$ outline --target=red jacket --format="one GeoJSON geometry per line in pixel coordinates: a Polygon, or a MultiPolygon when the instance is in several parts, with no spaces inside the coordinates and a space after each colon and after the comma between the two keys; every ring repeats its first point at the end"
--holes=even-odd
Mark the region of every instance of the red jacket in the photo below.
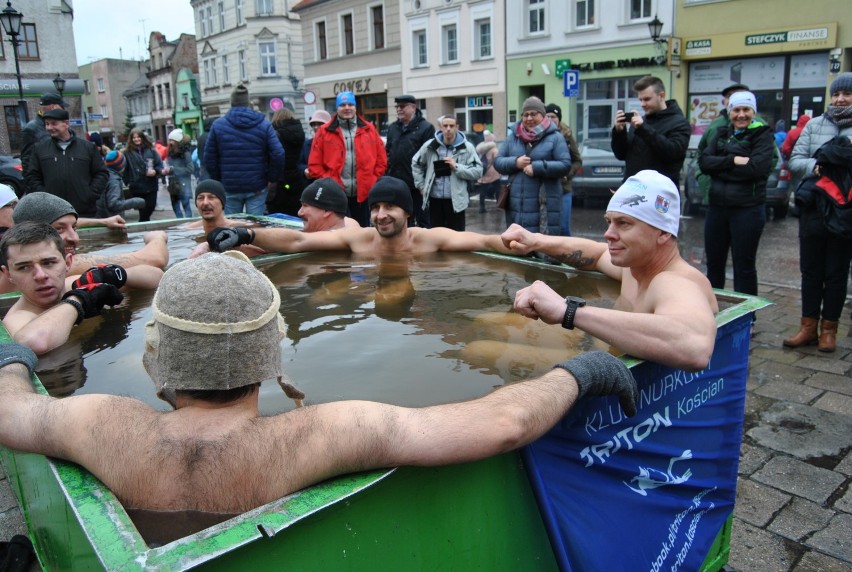
{"type": "Polygon", "coordinates": [[[810,121],[811,117],[807,115],[803,115],[798,118],[796,127],[790,130],[787,134],[784,142],[781,148],[781,152],[784,158],[788,159],[792,153],[794,147],[805,125],[810,121]]]}
{"type": "MultiPolygon", "coordinates": [[[[387,165],[387,156],[383,141],[373,125],[367,122],[358,115],[354,141],[356,161],[355,176],[358,202],[365,202],[370,190],[380,176],[384,175],[387,165]]],[[[335,116],[332,120],[321,127],[314,137],[308,162],[309,177],[313,179],[331,177],[343,186],[341,174],[345,164],[345,143],[343,135],[340,131],[338,116],[335,116]]]]}

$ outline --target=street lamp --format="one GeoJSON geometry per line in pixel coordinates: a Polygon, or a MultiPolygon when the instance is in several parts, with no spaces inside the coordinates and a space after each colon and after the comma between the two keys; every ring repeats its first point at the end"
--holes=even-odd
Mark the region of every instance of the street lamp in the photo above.
{"type": "Polygon", "coordinates": [[[18,103],[20,120],[23,127],[28,121],[28,115],[26,103],[24,100],[21,74],[20,69],[18,53],[18,46],[21,44],[18,38],[20,31],[23,15],[11,6],[11,1],[7,0],[7,6],[0,14],[0,22],[5,33],[9,36],[9,40],[13,47],[13,50],[19,94],[19,99],[18,103]]]}
{"type": "Polygon", "coordinates": [[[53,84],[60,96],[60,100],[62,98],[66,83],[66,81],[58,72],[53,80],[53,84]]]}
{"type": "Polygon", "coordinates": [[[652,40],[655,44],[657,55],[655,58],[657,65],[662,64],[664,58],[662,45],[667,44],[667,40],[665,38],[661,38],[662,29],[664,24],[659,20],[656,13],[654,19],[648,23],[649,33],[652,40]]]}

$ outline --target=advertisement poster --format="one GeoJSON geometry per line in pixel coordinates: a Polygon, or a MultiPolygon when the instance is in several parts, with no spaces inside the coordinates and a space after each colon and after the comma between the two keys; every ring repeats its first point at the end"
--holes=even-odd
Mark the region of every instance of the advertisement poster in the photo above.
{"type": "Polygon", "coordinates": [[[607,570],[676,571],[698,570],[734,506],[745,400],[751,315],[745,315],[720,328],[710,365],[701,372],[685,372],[645,361],[632,368],[641,393],[637,416],[625,418],[616,398],[588,398],[577,404],[558,426],[524,449],[524,459],[561,571],[607,570]]]}
{"type": "Polygon", "coordinates": [[[722,96],[718,94],[707,94],[703,95],[693,95],[689,97],[688,118],[691,128],[690,148],[694,148],[708,127],[721,113],[723,109],[722,96]]]}

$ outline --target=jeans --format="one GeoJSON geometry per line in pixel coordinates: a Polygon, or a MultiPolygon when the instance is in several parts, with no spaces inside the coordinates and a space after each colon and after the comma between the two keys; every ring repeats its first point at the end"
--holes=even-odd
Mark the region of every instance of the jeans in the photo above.
{"type": "Polygon", "coordinates": [[[179,178],[182,188],[181,192],[178,198],[176,199],[172,197],[171,202],[176,218],[191,218],[192,216],[191,204],[192,200],[191,184],[191,180],[188,176],[187,178],[179,178]]]}
{"type": "Polygon", "coordinates": [[[707,267],[707,276],[713,288],[725,288],[725,272],[729,250],[731,251],[734,276],[734,291],[756,296],[758,288],[756,258],[759,242],[766,220],[765,204],[747,207],[731,207],[709,206],[706,213],[704,238],[707,267]]]}
{"type": "Polygon", "coordinates": [[[848,279],[852,257],[852,240],[843,239],[825,232],[820,234],[812,233],[804,233],[800,232],[800,254],[802,317],[839,321],[847,293],[848,279]]]}
{"type": "Polygon", "coordinates": [[[256,193],[226,193],[225,211],[225,215],[242,213],[244,209],[247,214],[258,215],[263,216],[265,211],[267,191],[266,188],[256,193]]]}
{"type": "Polygon", "coordinates": [[[560,220],[560,234],[563,236],[571,236],[571,230],[570,226],[572,207],[572,193],[563,193],[562,200],[562,210],[560,220]]]}

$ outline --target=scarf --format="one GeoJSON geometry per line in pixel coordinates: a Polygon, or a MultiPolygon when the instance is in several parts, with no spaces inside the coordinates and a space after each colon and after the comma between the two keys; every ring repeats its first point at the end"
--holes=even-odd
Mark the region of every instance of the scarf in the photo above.
{"type": "Polygon", "coordinates": [[[526,144],[535,142],[541,138],[545,131],[549,128],[551,123],[549,118],[545,116],[542,122],[537,125],[530,132],[525,128],[522,121],[517,123],[516,130],[516,135],[522,142],[526,144]]]}
{"type": "Polygon", "coordinates": [[[841,129],[852,126],[852,105],[843,107],[838,106],[828,105],[826,110],[824,113],[826,119],[837,125],[841,129]]]}

